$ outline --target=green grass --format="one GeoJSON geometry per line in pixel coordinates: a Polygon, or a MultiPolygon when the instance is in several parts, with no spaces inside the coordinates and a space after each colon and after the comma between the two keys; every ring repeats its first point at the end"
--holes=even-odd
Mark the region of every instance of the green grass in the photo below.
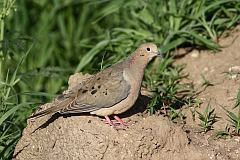
{"type": "Polygon", "coordinates": [[[229,131],[230,129],[228,125],[225,125],[227,126],[223,129],[225,130],[218,130],[214,132],[216,133],[212,133],[214,134],[209,138],[212,139],[216,139],[214,140],[222,138],[223,139],[231,138],[232,136],[229,131]]]}
{"type": "Polygon", "coordinates": [[[210,101],[209,103],[203,112],[203,113],[196,111],[198,115],[199,120],[200,118],[200,122],[199,126],[200,126],[202,131],[206,133],[208,131],[212,129],[213,129],[213,125],[216,121],[217,123],[217,118],[218,118],[214,112],[216,110],[210,106],[210,101]]]}
{"type": "Polygon", "coordinates": [[[184,104],[188,104],[192,102],[193,102],[194,91],[192,85],[190,84],[181,84],[179,83],[180,79],[184,76],[182,72],[183,66],[175,66],[174,68],[173,64],[174,60],[172,56],[166,55],[164,59],[160,62],[156,59],[156,61],[149,66],[150,69],[145,71],[145,75],[144,79],[143,84],[148,90],[154,93],[153,96],[152,101],[149,103],[148,108],[150,115],[154,113],[155,113],[155,111],[164,109],[167,113],[165,114],[169,115],[170,119],[173,120],[181,115],[179,111],[173,112],[177,109],[181,108],[184,104]],[[179,112],[179,114],[175,113],[179,112]]]}
{"type": "Polygon", "coordinates": [[[233,128],[234,128],[234,134],[239,135],[240,135],[240,114],[239,110],[237,114],[236,114],[233,112],[226,110],[227,111],[227,115],[229,119],[228,120],[233,128]]]}
{"type": "Polygon", "coordinates": [[[229,128],[224,130],[226,131],[223,132],[227,132],[229,136],[235,135],[239,136],[240,134],[240,89],[238,89],[238,92],[236,97],[236,101],[234,107],[232,108],[236,110],[232,111],[228,110],[223,106],[221,106],[226,112],[228,118],[227,120],[230,124],[231,127],[227,127],[229,128]]]}
{"type": "Polygon", "coordinates": [[[237,111],[236,112],[232,112],[228,110],[223,107],[222,108],[227,112],[228,120],[230,124],[231,128],[232,126],[234,131],[232,132],[234,133],[230,133],[228,134],[238,135],[239,137],[240,133],[240,89],[238,89],[238,92],[236,98],[236,102],[233,108],[233,109],[237,109],[237,111]]]}
{"type": "MultiPolygon", "coordinates": [[[[39,1],[25,0],[2,0],[0,4],[0,87],[0,156],[4,159],[10,159],[17,141],[21,135],[22,130],[26,125],[26,119],[37,106],[37,104],[46,102],[66,88],[68,76],[75,72],[88,72],[93,73],[114,63],[125,57],[141,43],[146,42],[154,42],[160,47],[162,52],[167,53],[179,47],[196,47],[207,49],[217,50],[221,47],[217,44],[219,36],[225,31],[231,28],[239,22],[240,1],[236,0],[184,0],[180,1],[174,0],[145,0],[141,1],[135,0],[102,1],[96,0],[71,0],[67,1],[61,0],[43,0],[39,1]]],[[[153,100],[150,104],[149,109],[152,113],[163,106],[167,106],[175,110],[182,105],[192,103],[192,91],[187,84],[178,84],[182,77],[181,66],[173,67],[174,60],[171,54],[165,54],[163,61],[155,61],[149,65],[144,78],[144,86],[154,93],[153,100]]]]}
{"type": "Polygon", "coordinates": [[[205,88],[210,86],[214,86],[214,84],[207,79],[206,78],[202,73],[201,76],[201,77],[203,81],[202,84],[202,86],[206,87],[205,88]]]}

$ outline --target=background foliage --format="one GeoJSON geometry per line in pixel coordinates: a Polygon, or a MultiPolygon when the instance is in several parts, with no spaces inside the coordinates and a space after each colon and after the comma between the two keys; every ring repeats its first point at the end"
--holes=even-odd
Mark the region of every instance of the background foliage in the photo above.
{"type": "MultiPolygon", "coordinates": [[[[65,87],[69,75],[80,71],[93,73],[112,64],[117,62],[136,48],[136,46],[143,42],[155,42],[161,48],[162,52],[166,53],[179,47],[194,46],[216,50],[220,47],[217,43],[219,36],[226,30],[237,24],[239,21],[240,2],[236,0],[143,0],[116,0],[112,1],[108,0],[16,0],[0,0],[0,7],[0,103],[0,156],[4,159],[10,159],[17,141],[21,135],[21,133],[26,124],[26,120],[38,103],[43,103],[55,96],[56,92],[61,92],[65,87]]],[[[164,101],[188,103],[188,99],[177,95],[185,86],[178,83],[181,76],[181,71],[182,67],[172,67],[173,58],[171,54],[166,54],[164,60],[160,63],[156,61],[152,63],[147,71],[144,80],[144,86],[150,90],[155,92],[153,100],[149,107],[149,111],[153,114],[156,104],[160,104],[164,101]]]]}

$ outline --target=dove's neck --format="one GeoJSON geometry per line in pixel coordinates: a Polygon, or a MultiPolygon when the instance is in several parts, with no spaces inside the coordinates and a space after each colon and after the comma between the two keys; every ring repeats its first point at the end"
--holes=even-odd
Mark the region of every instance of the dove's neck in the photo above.
{"type": "Polygon", "coordinates": [[[144,69],[146,68],[148,62],[147,59],[140,58],[138,54],[133,54],[129,56],[126,62],[128,63],[124,64],[128,67],[126,71],[125,69],[126,76],[128,77],[130,83],[136,87],[136,89],[138,89],[140,90],[141,85],[144,73],[144,69]]]}
{"type": "Polygon", "coordinates": [[[130,56],[129,59],[129,68],[131,71],[132,69],[134,73],[136,72],[141,73],[142,77],[144,73],[144,70],[146,67],[148,63],[147,59],[141,57],[137,54],[134,54],[130,56]]]}

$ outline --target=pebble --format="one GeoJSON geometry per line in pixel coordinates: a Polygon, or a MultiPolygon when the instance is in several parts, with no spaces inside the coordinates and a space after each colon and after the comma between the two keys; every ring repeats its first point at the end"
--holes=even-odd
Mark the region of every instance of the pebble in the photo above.
{"type": "Polygon", "coordinates": [[[200,54],[201,53],[197,50],[193,50],[191,53],[191,57],[194,58],[198,58],[200,54]]]}

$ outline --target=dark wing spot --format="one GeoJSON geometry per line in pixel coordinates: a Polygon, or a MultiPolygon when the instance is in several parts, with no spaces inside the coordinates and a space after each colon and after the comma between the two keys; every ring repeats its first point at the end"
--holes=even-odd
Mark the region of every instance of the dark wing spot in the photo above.
{"type": "Polygon", "coordinates": [[[98,90],[95,90],[91,91],[91,93],[92,95],[96,93],[97,91],[98,90]]]}
{"type": "Polygon", "coordinates": [[[94,86],[91,88],[94,89],[94,86]]]}
{"type": "Polygon", "coordinates": [[[101,87],[101,85],[98,85],[98,89],[102,88],[101,87]]]}
{"type": "Polygon", "coordinates": [[[105,92],[105,95],[107,95],[107,92],[105,92]]]}
{"type": "Polygon", "coordinates": [[[89,90],[83,90],[82,93],[85,93],[89,90]]]}
{"type": "Polygon", "coordinates": [[[142,56],[144,56],[144,54],[139,55],[142,56]]]}
{"type": "Polygon", "coordinates": [[[98,77],[97,80],[100,80],[100,77],[98,77]]]}

